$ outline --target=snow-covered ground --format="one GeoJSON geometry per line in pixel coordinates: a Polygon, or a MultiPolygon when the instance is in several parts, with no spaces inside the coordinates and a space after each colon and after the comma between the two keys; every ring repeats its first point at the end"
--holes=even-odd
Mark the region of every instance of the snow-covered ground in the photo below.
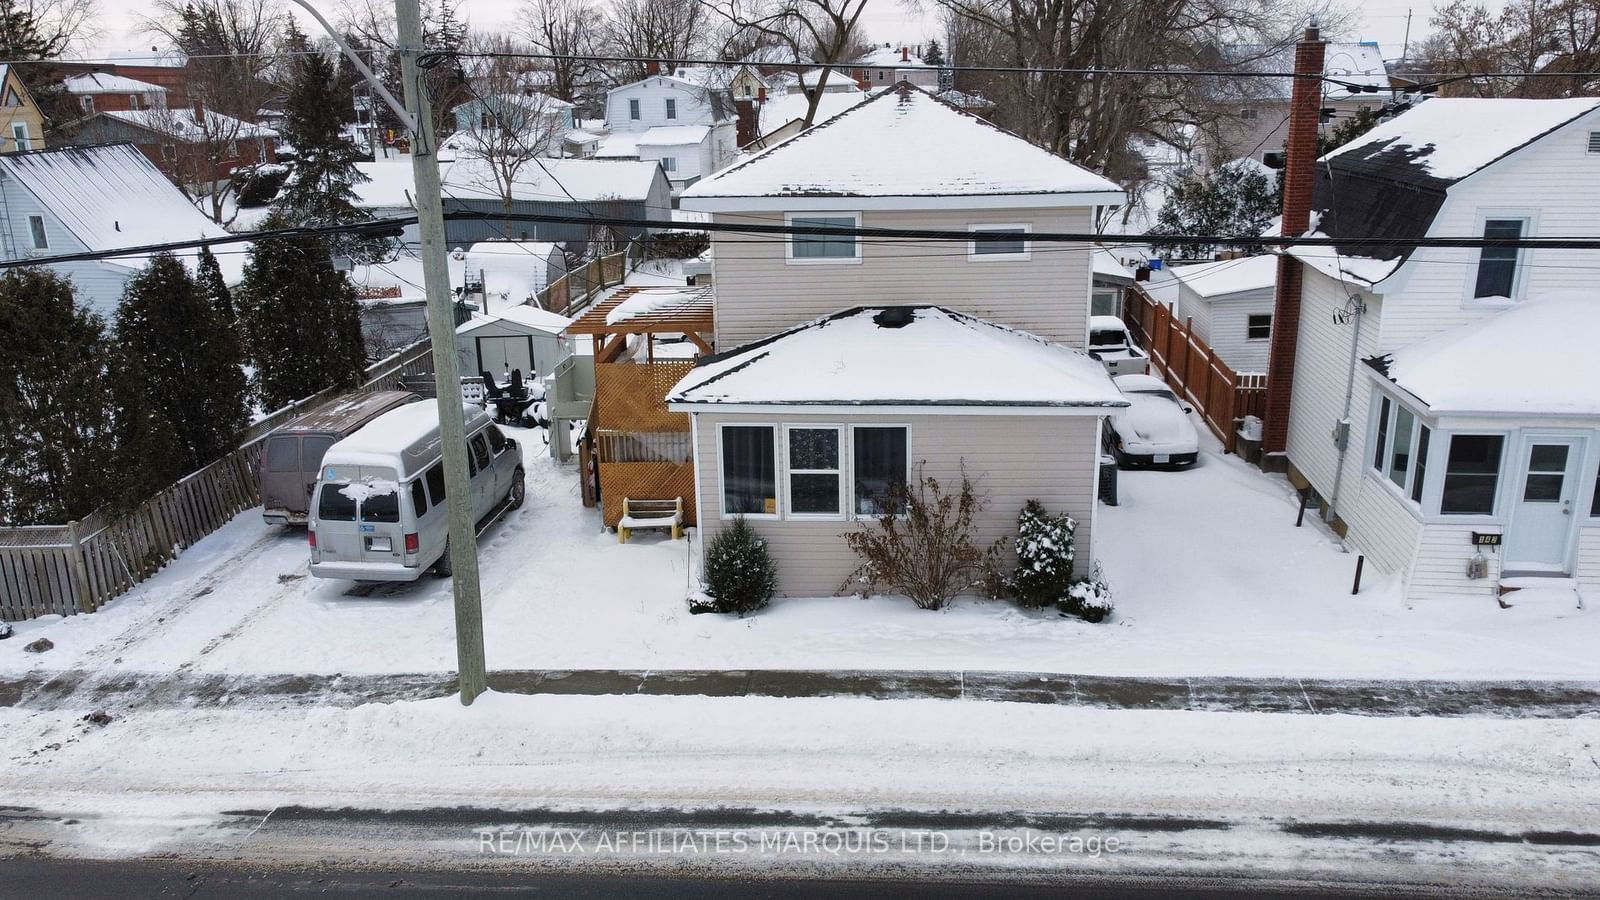
{"type": "MultiPolygon", "coordinates": [[[[481,543],[486,651],[491,668],[827,668],[1013,670],[1104,674],[1466,678],[1600,678],[1600,614],[1552,603],[1501,609],[1491,601],[1465,599],[1407,609],[1393,583],[1369,574],[1360,596],[1348,594],[1356,560],[1311,516],[1296,530],[1294,498],[1285,483],[1210,450],[1190,472],[1122,472],[1122,506],[1098,510],[1098,554],[1116,595],[1117,615],[1101,626],[1018,609],[1006,602],[962,601],[946,612],[923,612],[901,598],[779,598],[768,608],[744,619],[687,613],[691,543],[642,534],[624,546],[602,529],[596,511],[581,507],[575,471],[550,462],[539,431],[518,432],[527,456],[528,502],[487,533],[481,543]]],[[[455,663],[449,583],[426,577],[415,584],[374,587],[308,577],[304,530],[264,526],[257,512],[245,512],[157,575],[96,614],[17,623],[17,636],[0,643],[0,676],[66,669],[216,673],[363,673],[452,671],[455,663]],[[23,644],[47,636],[56,648],[44,654],[24,653],[23,644]]]]}

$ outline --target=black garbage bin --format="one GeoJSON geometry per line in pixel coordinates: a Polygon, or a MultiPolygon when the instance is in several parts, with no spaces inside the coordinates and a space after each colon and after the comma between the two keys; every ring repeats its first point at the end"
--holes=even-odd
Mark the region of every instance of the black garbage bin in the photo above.
{"type": "Polygon", "coordinates": [[[1118,467],[1114,457],[1107,455],[1101,455],[1099,459],[1098,480],[1098,495],[1100,500],[1111,506],[1118,506],[1118,467]]]}

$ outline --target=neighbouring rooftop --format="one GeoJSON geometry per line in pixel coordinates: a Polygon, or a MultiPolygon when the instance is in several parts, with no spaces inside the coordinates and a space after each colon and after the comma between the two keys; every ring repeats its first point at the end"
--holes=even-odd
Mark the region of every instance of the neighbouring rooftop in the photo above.
{"type": "Polygon", "coordinates": [[[1217,297],[1275,287],[1279,260],[1276,255],[1267,254],[1213,262],[1169,267],[1170,273],[1194,293],[1203,298],[1217,297]]]}
{"type": "Polygon", "coordinates": [[[1527,301],[1490,316],[1424,339],[1385,356],[1369,358],[1366,363],[1425,404],[1433,414],[1506,414],[1600,416],[1600,355],[1593,351],[1593,337],[1600,329],[1600,303],[1590,296],[1527,301]]]}
{"type": "Polygon", "coordinates": [[[279,135],[272,129],[209,110],[203,110],[204,122],[194,114],[193,108],[106,111],[99,114],[188,142],[258,138],[275,138],[279,135]]]}
{"type": "Polygon", "coordinates": [[[906,406],[985,408],[1104,409],[1128,405],[1099,362],[1081,351],[1048,342],[1036,336],[935,306],[865,306],[842,311],[757,342],[705,358],[669,392],[668,403],[711,406],[774,405],[887,407],[906,406]]]}
{"type": "Polygon", "coordinates": [[[796,198],[921,198],[923,202],[949,206],[952,197],[990,197],[989,205],[1065,205],[1118,203],[1124,196],[1117,184],[932,96],[920,88],[904,82],[690,187],[681,197],[684,208],[705,210],[775,208],[792,209],[796,198]]]}
{"type": "Polygon", "coordinates": [[[124,76],[107,73],[86,73],[68,77],[62,81],[67,91],[75,95],[123,94],[167,94],[166,87],[124,76]]]}

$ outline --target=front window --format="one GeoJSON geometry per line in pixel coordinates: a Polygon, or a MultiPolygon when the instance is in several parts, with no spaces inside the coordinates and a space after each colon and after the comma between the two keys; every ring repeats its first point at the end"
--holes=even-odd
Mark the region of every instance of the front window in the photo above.
{"type": "Polygon", "coordinates": [[[1270,338],[1272,318],[1272,314],[1252,314],[1247,317],[1247,340],[1266,340],[1270,338]]]}
{"type": "Polygon", "coordinates": [[[48,249],[49,246],[43,216],[29,216],[28,221],[34,249],[48,249]]]}
{"type": "MultiPolygon", "coordinates": [[[[792,234],[789,243],[789,256],[792,261],[854,261],[859,260],[857,238],[853,235],[792,234]]],[[[797,228],[858,228],[861,221],[858,214],[840,215],[792,215],[788,217],[788,224],[797,228]]]]}
{"type": "Polygon", "coordinates": [[[908,429],[900,426],[861,426],[853,429],[853,492],[855,513],[859,515],[875,516],[894,511],[891,489],[894,485],[909,484],[908,429]]]}
{"type": "Polygon", "coordinates": [[[1420,503],[1424,485],[1425,459],[1431,437],[1430,429],[1410,410],[1387,397],[1381,397],[1378,414],[1373,426],[1373,449],[1372,466],[1380,474],[1386,477],[1409,499],[1420,503]]]}
{"type": "Polygon", "coordinates": [[[841,484],[841,431],[837,428],[796,427],[787,430],[789,495],[788,512],[797,515],[838,516],[841,512],[840,488],[841,484]]]}
{"type": "MultiPolygon", "coordinates": [[[[1482,247],[1473,298],[1511,298],[1515,296],[1518,268],[1521,250],[1516,247],[1482,247]]],[[[1524,219],[1507,219],[1486,219],[1482,233],[1485,239],[1521,239],[1527,223],[1524,219]]]]}
{"type": "Polygon", "coordinates": [[[982,260],[1027,259],[1030,255],[1030,246],[1026,236],[1030,230],[1029,226],[1021,224],[1002,224],[998,225],[971,225],[970,232],[996,236],[983,240],[974,240],[969,243],[969,258],[982,260]]]}
{"type": "Polygon", "coordinates": [[[775,429],[771,426],[725,426],[720,429],[723,490],[723,512],[727,515],[773,515],[777,513],[776,484],[775,429]]]}
{"type": "Polygon", "coordinates": [[[1450,437],[1440,509],[1441,514],[1480,515],[1493,515],[1504,440],[1501,435],[1469,435],[1457,434],[1450,437]]]}

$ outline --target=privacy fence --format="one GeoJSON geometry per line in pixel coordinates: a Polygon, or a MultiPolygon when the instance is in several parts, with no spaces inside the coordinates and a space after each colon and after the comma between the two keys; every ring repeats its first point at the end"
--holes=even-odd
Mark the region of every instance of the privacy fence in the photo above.
{"type": "Polygon", "coordinates": [[[1137,285],[1125,293],[1125,320],[1137,340],[1149,353],[1154,372],[1199,411],[1208,428],[1220,439],[1228,453],[1235,452],[1239,422],[1247,415],[1262,417],[1265,405],[1267,377],[1264,373],[1239,373],[1232,369],[1201,339],[1192,332],[1192,319],[1178,319],[1171,307],[1155,301],[1137,285]]]}
{"type": "MultiPolygon", "coordinates": [[[[183,551],[243,511],[259,505],[259,444],[270,432],[347,390],[334,387],[271,412],[247,428],[237,450],[184,478],[124,515],[113,517],[98,513],[68,524],[0,528],[0,620],[17,621],[44,615],[90,612],[151,576],[183,551]]],[[[586,305],[597,291],[619,284],[643,253],[635,242],[623,251],[590,261],[551,285],[536,298],[548,310],[586,305]]],[[[396,390],[433,382],[432,342],[425,339],[367,367],[358,391],[396,390]]]]}

